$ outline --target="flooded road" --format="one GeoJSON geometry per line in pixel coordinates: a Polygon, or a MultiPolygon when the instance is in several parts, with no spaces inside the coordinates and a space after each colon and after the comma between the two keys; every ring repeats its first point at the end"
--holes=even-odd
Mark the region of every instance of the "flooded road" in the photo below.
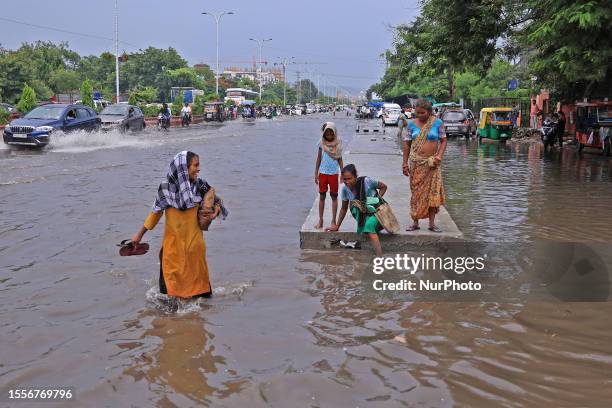
{"type": "MultiPolygon", "coordinates": [[[[0,386],[74,386],[78,406],[178,406],[253,407],[526,406],[608,406],[612,395],[612,330],[609,323],[611,303],[530,302],[526,303],[440,303],[374,299],[363,295],[362,275],[371,258],[366,252],[300,251],[298,231],[316,195],[312,177],[320,124],[330,116],[261,120],[254,124],[238,122],[138,134],[74,134],[56,137],[51,147],[41,152],[0,148],[0,386]],[[142,224],[154,200],[158,186],[173,155],[184,149],[200,154],[201,176],[217,189],[231,212],[226,221],[213,224],[205,236],[214,297],[200,302],[163,303],[156,289],[159,266],[157,257],[163,229],[161,224],[145,237],[153,249],[143,257],[119,258],[115,244],[131,236],[142,224]]],[[[579,155],[572,149],[545,155],[532,146],[481,145],[453,139],[449,144],[444,170],[448,210],[468,240],[497,242],[568,241],[594,241],[607,245],[612,241],[610,160],[594,154],[579,155]]],[[[355,128],[353,118],[336,117],[340,133],[347,142],[355,128]]]]}

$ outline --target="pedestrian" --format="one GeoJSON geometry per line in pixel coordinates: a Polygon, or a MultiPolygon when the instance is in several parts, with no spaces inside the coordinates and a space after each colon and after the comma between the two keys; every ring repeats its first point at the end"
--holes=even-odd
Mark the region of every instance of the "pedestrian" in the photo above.
{"type": "Polygon", "coordinates": [[[518,127],[518,119],[520,111],[520,110],[516,102],[513,102],[512,107],[512,117],[514,129],[518,127]]]}
{"type": "Polygon", "coordinates": [[[539,109],[538,107],[535,99],[531,99],[530,118],[530,127],[533,129],[537,128],[538,117],[538,113],[539,109]]]}
{"type": "Polygon", "coordinates": [[[325,122],[322,127],[322,136],[318,146],[318,153],[315,168],[315,182],[319,188],[319,221],[315,228],[319,229],[323,228],[326,195],[328,190],[332,201],[332,226],[336,225],[336,219],[338,202],[337,202],[339,182],[339,170],[343,167],[342,154],[342,141],[338,135],[336,125],[332,122],[325,122]]]}
{"type": "Polygon", "coordinates": [[[404,106],[404,107],[398,118],[398,132],[397,136],[399,140],[402,140],[402,137],[405,129],[407,128],[408,124],[408,118],[407,116],[408,106],[404,106]]]}
{"type": "Polygon", "coordinates": [[[415,104],[416,118],[408,122],[408,132],[404,138],[402,171],[404,175],[410,177],[411,199],[411,217],[414,223],[406,231],[420,230],[419,219],[429,218],[429,230],[433,232],[442,232],[435,224],[435,216],[445,201],[441,167],[442,160],[446,149],[447,141],[442,120],[434,116],[431,102],[420,98],[415,104]]]}
{"type": "Polygon", "coordinates": [[[383,197],[387,190],[387,186],[382,182],[366,176],[358,177],[357,169],[352,163],[342,169],[342,176],[344,183],[342,191],[342,207],[339,214],[338,223],[326,229],[329,232],[333,232],[338,231],[346,215],[349,210],[357,222],[357,234],[367,234],[374,249],[376,256],[382,256],[382,250],[378,234],[383,228],[375,215],[376,209],[380,203],[379,197],[383,197]]]}
{"type": "Polygon", "coordinates": [[[566,120],[565,115],[560,109],[557,114],[558,115],[557,130],[557,136],[560,148],[563,148],[563,140],[565,133],[566,120]]]}
{"type": "MultiPolygon", "coordinates": [[[[204,194],[211,188],[206,181],[199,178],[200,164],[199,155],[189,151],[182,151],[175,156],[169,166],[165,180],[159,185],[157,198],[152,209],[143,226],[132,238],[133,243],[140,242],[145,233],[155,227],[164,213],[166,217],[162,246],[159,253],[160,264],[159,289],[161,293],[182,298],[199,297],[210,297],[212,293],[206,256],[206,244],[198,223],[198,208],[204,194]]],[[[221,212],[224,218],[227,212],[223,207],[221,212]]],[[[216,218],[218,211],[210,217],[216,218]]]]}

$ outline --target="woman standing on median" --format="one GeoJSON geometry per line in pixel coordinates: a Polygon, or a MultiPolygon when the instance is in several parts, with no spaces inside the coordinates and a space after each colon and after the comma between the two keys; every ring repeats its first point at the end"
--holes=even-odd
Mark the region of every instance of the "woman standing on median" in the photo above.
{"type": "Polygon", "coordinates": [[[444,190],[441,171],[441,163],[446,149],[447,141],[442,120],[436,118],[432,112],[432,106],[429,101],[421,99],[415,103],[416,118],[408,122],[408,132],[404,138],[402,171],[404,175],[410,177],[411,197],[411,217],[414,223],[406,231],[420,230],[419,219],[429,218],[429,230],[433,232],[442,232],[435,224],[435,216],[438,212],[440,206],[444,204],[444,190]]]}
{"type": "MultiPolygon", "coordinates": [[[[208,191],[210,187],[207,182],[197,177],[200,170],[199,156],[192,152],[182,151],[176,155],[170,164],[165,181],[161,183],[158,189],[158,196],[151,212],[145,221],[143,227],[132,238],[132,243],[139,243],[146,231],[154,229],[165,211],[166,219],[162,247],[159,254],[160,264],[159,286],[161,293],[182,298],[188,298],[196,296],[210,297],[212,293],[206,256],[206,245],[202,232],[199,227],[197,213],[199,204],[202,200],[202,192],[208,191]]],[[[213,219],[219,214],[213,214],[213,219]]]]}
{"type": "Polygon", "coordinates": [[[382,256],[382,250],[378,234],[383,228],[375,215],[377,207],[379,203],[378,197],[382,197],[387,192],[387,187],[383,182],[375,180],[369,177],[358,177],[357,169],[353,164],[349,164],[342,169],[342,176],[344,183],[341,196],[342,200],[342,205],[337,223],[326,229],[329,232],[333,232],[338,231],[344,219],[349,208],[358,225],[357,229],[357,233],[362,234],[367,234],[377,256],[382,256]]]}

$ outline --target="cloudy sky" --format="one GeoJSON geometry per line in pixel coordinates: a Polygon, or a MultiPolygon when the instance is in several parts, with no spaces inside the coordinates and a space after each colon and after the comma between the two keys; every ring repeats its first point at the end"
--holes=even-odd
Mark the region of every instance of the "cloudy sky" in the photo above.
{"type": "MultiPolygon", "coordinates": [[[[223,16],[220,27],[220,66],[252,65],[252,61],[257,59],[258,45],[248,38],[273,38],[263,48],[263,59],[270,64],[292,56],[297,64],[289,66],[289,80],[293,81],[297,70],[305,72],[302,76],[324,75],[329,83],[354,90],[365,89],[380,78],[384,71],[384,63],[379,56],[392,42],[392,26],[412,20],[418,12],[417,0],[398,0],[394,2],[378,2],[361,0],[251,1],[226,1],[184,0],[180,1],[136,0],[119,0],[121,49],[130,52],[150,45],[163,48],[173,46],[190,64],[205,62],[215,67],[215,24],[212,17],[200,14],[204,11],[215,12],[233,11],[235,15],[223,16]]],[[[114,50],[114,0],[22,0],[5,3],[0,19],[0,42],[3,47],[13,49],[25,41],[48,40],[56,42],[68,40],[70,47],[82,54],[95,54],[114,50]],[[55,31],[44,27],[56,28],[65,31],[55,31]]]]}

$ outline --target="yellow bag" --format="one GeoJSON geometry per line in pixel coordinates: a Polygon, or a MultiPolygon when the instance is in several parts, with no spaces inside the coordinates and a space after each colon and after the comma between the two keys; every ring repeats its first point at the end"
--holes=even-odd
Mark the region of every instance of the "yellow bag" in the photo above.
{"type": "Polygon", "coordinates": [[[395,234],[399,232],[400,226],[398,221],[392,210],[390,205],[384,200],[380,197],[381,204],[377,207],[375,215],[377,219],[386,231],[391,234],[395,234]]]}

